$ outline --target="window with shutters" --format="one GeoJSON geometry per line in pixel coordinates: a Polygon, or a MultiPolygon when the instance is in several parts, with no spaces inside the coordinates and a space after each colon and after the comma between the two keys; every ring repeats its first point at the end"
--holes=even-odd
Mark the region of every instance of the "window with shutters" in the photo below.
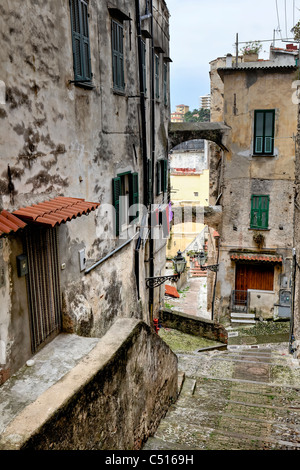
{"type": "Polygon", "coordinates": [[[167,94],[168,86],[168,66],[166,62],[164,62],[163,73],[163,88],[164,104],[167,105],[168,103],[168,92],[167,94]]]}
{"type": "Polygon", "coordinates": [[[256,110],[254,116],[254,155],[264,155],[266,156],[274,154],[274,138],[275,116],[275,110],[256,110]]]}
{"type": "Polygon", "coordinates": [[[147,82],[146,63],[146,43],[143,39],[142,42],[142,55],[141,59],[142,63],[143,79],[143,86],[144,88],[143,91],[145,95],[147,92],[147,82]]]}
{"type": "Polygon", "coordinates": [[[136,222],[139,216],[139,213],[137,205],[139,204],[139,194],[138,173],[129,173],[120,174],[115,178],[113,180],[113,205],[115,209],[115,234],[117,236],[131,224],[136,222]]]}
{"type": "Polygon", "coordinates": [[[156,53],[155,55],[155,94],[157,101],[160,97],[160,77],[159,73],[160,65],[160,60],[158,55],[156,53]]]}
{"type": "Polygon", "coordinates": [[[269,219],[269,195],[252,195],[251,200],[251,209],[250,228],[255,229],[268,229],[269,219]]]}
{"type": "Polygon", "coordinates": [[[71,25],[72,33],[73,60],[74,74],[74,80],[75,84],[88,87],[92,86],[91,60],[90,53],[89,29],[88,20],[88,3],[84,0],[70,0],[71,25]]]}
{"type": "Polygon", "coordinates": [[[111,28],[112,26],[111,36],[112,34],[112,60],[113,82],[113,88],[119,91],[124,92],[125,88],[124,69],[124,56],[123,33],[123,25],[118,21],[112,19],[111,28]]]}
{"type": "Polygon", "coordinates": [[[157,161],[156,166],[156,186],[157,192],[156,190],[157,195],[161,194],[162,193],[166,193],[168,188],[168,159],[165,159],[157,161]]]}

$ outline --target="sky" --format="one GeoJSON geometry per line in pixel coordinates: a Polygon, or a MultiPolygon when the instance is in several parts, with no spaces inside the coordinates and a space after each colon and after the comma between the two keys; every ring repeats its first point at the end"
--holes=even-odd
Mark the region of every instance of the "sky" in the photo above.
{"type": "Polygon", "coordinates": [[[280,40],[293,37],[291,29],[300,19],[300,0],[170,0],[166,0],[170,15],[170,56],[172,60],[170,67],[171,105],[171,112],[175,111],[176,106],[182,104],[188,105],[190,110],[199,109],[199,97],[210,93],[209,71],[210,67],[209,62],[219,57],[223,57],[229,53],[235,55],[236,34],[240,43],[259,40],[263,47],[259,58],[268,58],[269,50],[275,29],[276,47],[285,47],[287,43],[280,40]]]}

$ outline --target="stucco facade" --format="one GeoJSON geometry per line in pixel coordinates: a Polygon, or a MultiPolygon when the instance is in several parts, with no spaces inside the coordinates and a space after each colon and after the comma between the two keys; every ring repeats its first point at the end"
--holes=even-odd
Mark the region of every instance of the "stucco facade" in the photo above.
{"type": "Polygon", "coordinates": [[[222,220],[218,230],[220,234],[219,257],[219,268],[216,285],[216,306],[217,316],[230,315],[234,298],[234,292],[244,286],[245,291],[252,290],[251,282],[256,283],[254,290],[259,296],[252,295],[252,306],[248,303],[247,313],[252,311],[257,319],[274,318],[281,290],[291,291],[294,210],[293,195],[295,168],[295,135],[297,127],[297,108],[292,99],[293,90],[292,85],[296,77],[296,63],[277,61],[276,56],[270,61],[242,62],[237,66],[224,58],[212,63],[212,77],[217,72],[222,81],[216,79],[212,88],[212,102],[217,107],[212,109],[212,117],[218,121],[222,120],[231,130],[228,134],[226,143],[227,151],[212,157],[210,164],[214,178],[211,190],[211,203],[215,204],[217,196],[222,207],[222,220]],[[264,290],[265,274],[261,274],[263,281],[260,285],[258,279],[243,283],[242,276],[257,276],[267,270],[271,280],[267,290],[269,295],[260,295],[264,290]],[[257,111],[262,116],[275,116],[269,131],[265,124],[263,137],[259,137],[257,111]],[[263,138],[274,146],[263,150],[258,145],[263,138]],[[265,222],[256,222],[256,217],[262,217],[264,210],[267,218],[265,222]],[[269,138],[267,133],[273,131],[269,138]]]}
{"type": "MultiPolygon", "coordinates": [[[[54,333],[61,330],[88,336],[103,336],[118,317],[136,317],[150,324],[163,296],[162,289],[146,290],[145,277],[164,274],[166,242],[164,235],[154,241],[142,234],[141,225],[147,226],[152,203],[163,205],[169,201],[167,191],[156,191],[156,163],[167,159],[170,109],[169,88],[169,13],[164,0],[155,0],[151,2],[153,16],[146,15],[146,2],[117,0],[112,3],[77,0],[52,2],[31,0],[21,3],[15,0],[0,4],[1,55],[1,90],[5,89],[5,98],[0,105],[1,130],[0,135],[1,154],[0,171],[0,208],[12,214],[18,210],[61,197],[79,198],[99,205],[87,214],[55,225],[42,225],[23,218],[26,228],[2,234],[0,241],[1,277],[0,338],[1,342],[0,383],[5,380],[32,355],[32,310],[36,304],[29,297],[28,274],[19,274],[17,256],[24,255],[30,269],[30,257],[39,256],[34,246],[28,247],[40,229],[57,233],[57,244],[53,242],[52,250],[57,258],[51,262],[57,272],[55,276],[59,321],[54,333]],[[118,179],[126,203],[132,175],[137,175],[134,201],[142,206],[133,223],[122,220],[116,233],[116,204],[114,180],[118,179]],[[78,6],[82,7],[80,39],[90,52],[83,54],[81,65],[89,77],[78,78],[76,15],[78,6]],[[113,27],[119,28],[122,47],[116,46],[113,27]],[[158,65],[156,77],[153,64],[158,65]]],[[[53,336],[49,333],[41,341],[39,348],[53,336]]],[[[39,290],[38,279],[31,290],[39,290]]]]}

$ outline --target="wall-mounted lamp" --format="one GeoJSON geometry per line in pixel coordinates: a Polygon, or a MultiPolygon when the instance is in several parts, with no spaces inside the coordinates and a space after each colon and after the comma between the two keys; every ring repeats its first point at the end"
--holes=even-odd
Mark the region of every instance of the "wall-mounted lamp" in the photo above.
{"type": "Polygon", "coordinates": [[[157,287],[161,285],[167,280],[171,280],[177,282],[179,279],[181,275],[185,270],[186,264],[186,260],[183,256],[180,250],[179,250],[177,254],[172,261],[173,261],[173,266],[176,274],[174,275],[164,276],[160,276],[156,277],[146,278],[146,284],[147,288],[153,288],[157,287]]]}
{"type": "Polygon", "coordinates": [[[219,264],[209,265],[205,265],[207,258],[206,260],[206,256],[204,250],[202,250],[200,251],[195,253],[194,256],[198,260],[200,267],[201,270],[203,271],[207,270],[207,269],[211,271],[216,272],[218,271],[219,264]]]}

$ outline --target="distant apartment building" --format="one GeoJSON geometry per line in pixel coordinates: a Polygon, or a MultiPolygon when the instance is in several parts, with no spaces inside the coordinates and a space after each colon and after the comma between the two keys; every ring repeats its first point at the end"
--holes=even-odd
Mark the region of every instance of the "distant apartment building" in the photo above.
{"type": "Polygon", "coordinates": [[[171,122],[183,122],[184,120],[184,116],[188,111],[189,113],[189,106],[183,105],[177,105],[176,107],[176,111],[173,113],[171,113],[171,122]]]}
{"type": "Polygon", "coordinates": [[[199,108],[202,109],[200,108],[206,109],[210,109],[211,105],[211,96],[210,94],[206,94],[208,95],[200,96],[199,101],[199,108]]]}

